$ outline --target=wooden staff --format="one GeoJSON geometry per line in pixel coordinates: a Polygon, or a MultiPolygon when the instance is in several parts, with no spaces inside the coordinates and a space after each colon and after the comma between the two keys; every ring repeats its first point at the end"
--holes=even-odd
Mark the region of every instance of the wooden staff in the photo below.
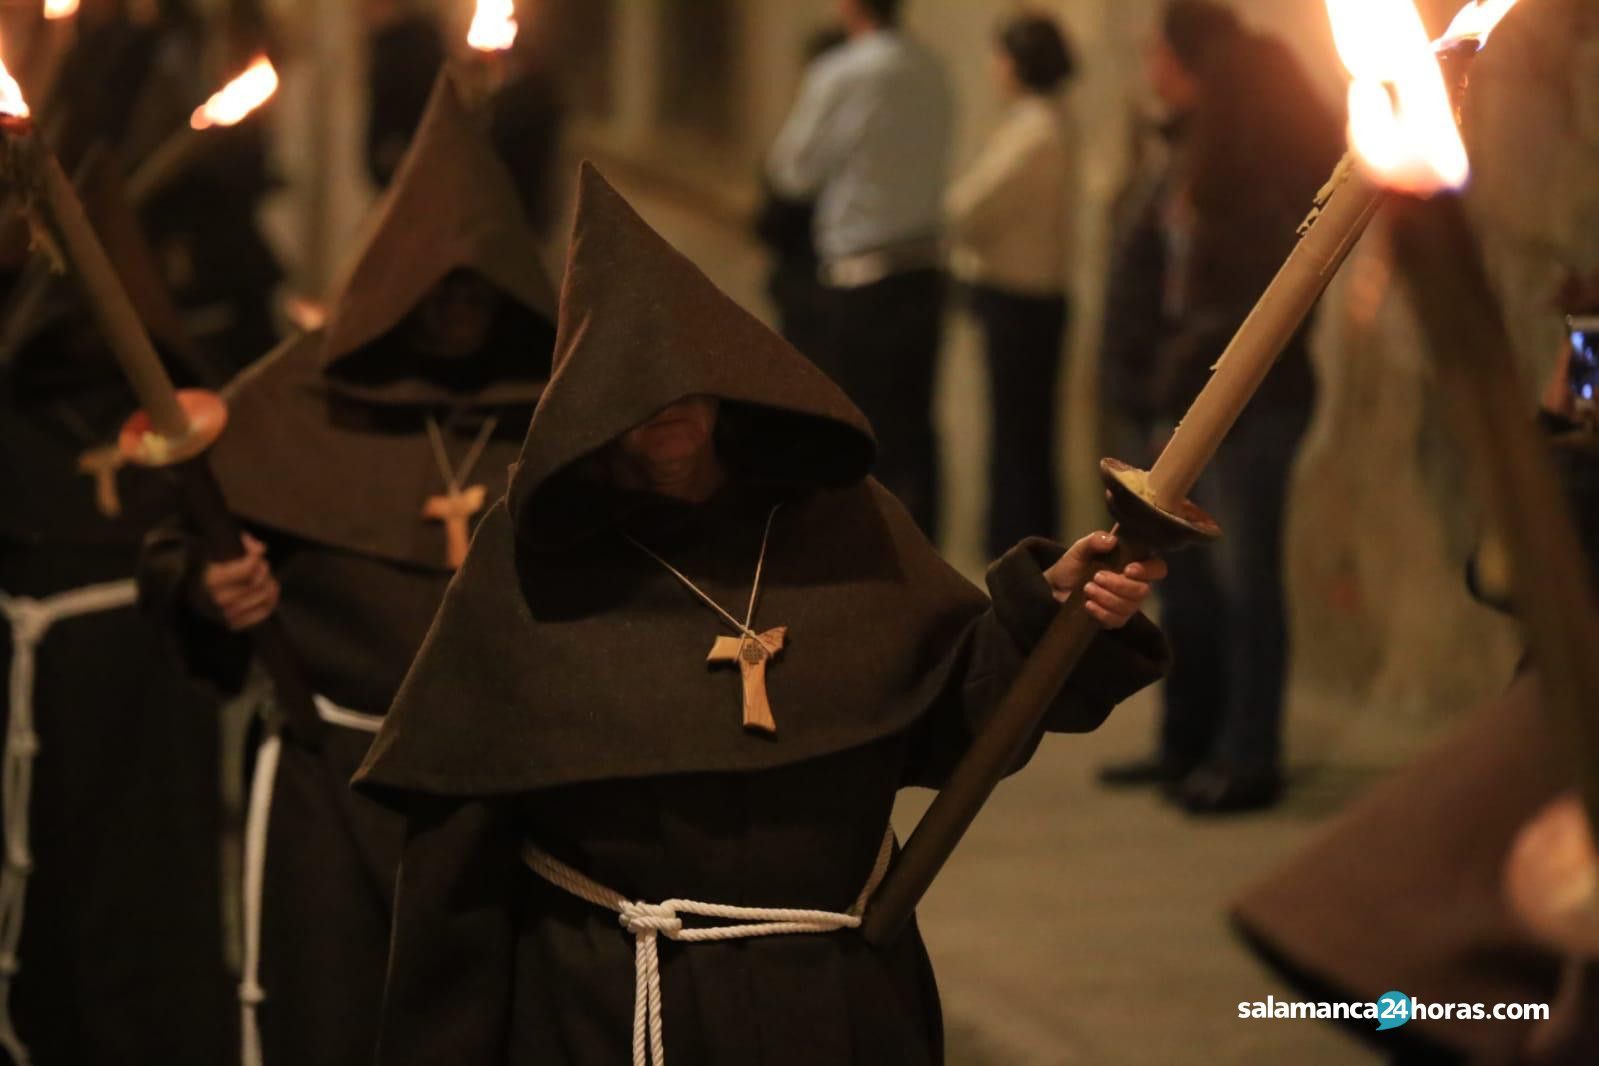
{"type": "Polygon", "coordinates": [[[1583,552],[1564,492],[1523,401],[1528,396],[1512,359],[1513,346],[1459,196],[1442,193],[1427,201],[1395,195],[1392,213],[1392,238],[1396,262],[1409,286],[1425,334],[1447,416],[1467,453],[1491,516],[1504,539],[1514,580],[1514,603],[1542,678],[1542,701],[1556,737],[1575,774],[1591,826],[1599,826],[1599,611],[1594,603],[1591,567],[1583,552]]]}
{"type": "MultiPolygon", "coordinates": [[[[132,461],[171,467],[177,476],[209,557],[220,562],[242,555],[241,532],[203,455],[225,423],[225,411],[215,394],[196,390],[176,391],[67,177],[26,117],[0,116],[0,176],[17,191],[39,238],[78,278],[91,312],[142,407],[123,430],[123,446],[132,461]]],[[[317,743],[324,729],[280,622],[271,617],[251,632],[256,650],[275,683],[277,699],[291,730],[305,743],[317,743]]]]}

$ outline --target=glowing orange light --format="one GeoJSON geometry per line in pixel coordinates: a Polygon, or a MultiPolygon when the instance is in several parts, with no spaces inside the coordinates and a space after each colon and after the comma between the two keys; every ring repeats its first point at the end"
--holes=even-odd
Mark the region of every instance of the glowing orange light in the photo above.
{"type": "Polygon", "coordinates": [[[190,123],[193,129],[202,130],[216,126],[232,126],[241,121],[275,94],[279,82],[277,71],[265,55],[256,58],[246,70],[210,97],[206,103],[194,111],[190,123]]]}
{"type": "Polygon", "coordinates": [[[43,14],[46,19],[53,20],[64,19],[74,16],[79,8],[79,0],[44,0],[43,14]]]}
{"type": "Polygon", "coordinates": [[[5,66],[4,62],[0,60],[0,115],[21,119],[28,118],[31,113],[18,83],[5,66]]]}
{"type": "Polygon", "coordinates": [[[1356,154],[1384,185],[1412,193],[1429,195],[1446,188],[1461,188],[1469,176],[1469,165],[1439,64],[1418,12],[1409,0],[1327,0],[1337,50],[1351,76],[1348,101],[1350,142],[1356,154]]]}
{"type": "Polygon", "coordinates": [[[473,48],[480,51],[502,51],[510,48],[514,42],[518,32],[513,0],[477,0],[474,15],[468,31],[467,42],[473,48]]]}

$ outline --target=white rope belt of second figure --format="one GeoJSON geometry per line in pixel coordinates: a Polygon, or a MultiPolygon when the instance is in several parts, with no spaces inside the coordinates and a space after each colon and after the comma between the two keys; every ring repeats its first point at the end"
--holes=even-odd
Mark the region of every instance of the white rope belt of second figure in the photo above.
{"type": "Polygon", "coordinates": [[[892,828],[886,831],[871,873],[857,900],[846,913],[803,909],[730,906],[676,899],[654,904],[631,901],[529,843],[523,844],[523,859],[533,872],[551,884],[590,903],[618,912],[621,926],[635,938],[635,1004],[633,1030],[633,1066],[665,1066],[658,942],[660,935],[679,942],[707,942],[780,935],[826,933],[859,927],[864,909],[887,870],[894,843],[892,828]],[[731,925],[685,928],[682,919],[684,915],[730,921],[731,925]]]}
{"type": "Polygon", "coordinates": [[[12,654],[9,677],[9,716],[4,739],[3,769],[0,773],[0,817],[4,824],[5,852],[0,872],[0,1044],[17,1066],[28,1066],[30,1059],[10,1014],[10,989],[20,965],[17,952],[23,926],[27,882],[33,864],[29,835],[32,770],[39,743],[34,724],[33,698],[37,650],[51,626],[65,619],[129,607],[137,600],[136,586],[130,578],[61,592],[42,599],[0,594],[0,612],[11,626],[12,654]]]}
{"type": "MultiPolygon", "coordinates": [[[[257,1010],[267,996],[260,983],[260,943],[262,924],[263,888],[270,813],[282,744],[278,732],[272,731],[265,736],[257,752],[246,818],[242,894],[244,943],[238,996],[241,1014],[241,1066],[261,1066],[262,1054],[257,1010]]],[[[319,717],[329,724],[371,734],[377,733],[383,721],[383,716],[348,710],[317,694],[313,699],[319,717]]]]}

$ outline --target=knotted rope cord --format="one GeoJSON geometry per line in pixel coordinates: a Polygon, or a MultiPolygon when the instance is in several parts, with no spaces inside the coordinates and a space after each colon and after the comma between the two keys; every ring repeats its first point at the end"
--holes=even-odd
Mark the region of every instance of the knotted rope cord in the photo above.
{"type": "Polygon", "coordinates": [[[705,592],[681,571],[661,556],[630,535],[623,533],[624,538],[667,570],[686,588],[717,613],[742,636],[741,652],[745,642],[758,639],[758,634],[751,628],[758,602],[762,575],[771,531],[776,514],[782,504],[777,504],[771,509],[764,529],[745,620],[741,622],[705,592]]]}
{"type": "Polygon", "coordinates": [[[451,495],[460,494],[462,484],[471,474],[481,457],[491,436],[497,427],[499,419],[496,415],[488,417],[459,468],[452,468],[439,424],[431,414],[426,419],[426,427],[436,463],[447,490],[451,495]]]}
{"type": "Polygon", "coordinates": [[[635,1003],[633,1025],[633,1066],[665,1066],[664,1040],[658,942],[660,935],[679,942],[710,942],[778,935],[824,933],[859,927],[864,909],[886,873],[892,853],[894,840],[891,826],[885,833],[870,876],[850,910],[842,913],[807,909],[743,907],[674,899],[654,904],[629,900],[526,841],[521,855],[531,870],[549,883],[585,901],[618,913],[620,926],[635,938],[635,1003]],[[722,919],[737,924],[685,929],[682,915],[722,919]]]}
{"type": "Polygon", "coordinates": [[[12,637],[12,658],[9,674],[9,713],[0,765],[0,819],[4,826],[5,852],[0,871],[0,1044],[17,1066],[29,1066],[30,1056],[16,1029],[10,1006],[12,985],[21,965],[17,953],[24,922],[27,883],[34,863],[30,843],[30,806],[33,763],[40,745],[35,729],[33,701],[37,650],[51,626],[66,619],[133,606],[137,595],[134,581],[127,579],[73,589],[41,599],[9,595],[0,591],[0,611],[9,623],[12,637]]]}
{"type": "MultiPolygon", "coordinates": [[[[263,902],[263,889],[270,815],[282,745],[280,734],[274,729],[264,737],[257,751],[246,818],[242,894],[243,924],[243,951],[238,996],[240,1007],[240,1066],[263,1066],[257,1008],[267,997],[260,983],[260,948],[263,902]]],[[[312,698],[319,717],[329,724],[373,734],[378,733],[383,717],[346,709],[317,694],[312,698]]]]}

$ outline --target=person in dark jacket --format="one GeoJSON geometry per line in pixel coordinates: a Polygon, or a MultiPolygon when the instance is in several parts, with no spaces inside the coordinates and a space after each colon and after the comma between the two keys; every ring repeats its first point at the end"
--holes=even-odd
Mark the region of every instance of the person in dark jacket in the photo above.
{"type": "MultiPolygon", "coordinates": [[[[1205,0],[1171,0],[1150,56],[1151,80],[1173,113],[1173,162],[1166,180],[1145,207],[1152,217],[1132,227],[1135,240],[1159,229],[1163,247],[1157,257],[1144,242],[1123,254],[1158,270],[1134,279],[1156,288],[1140,301],[1118,286],[1114,298],[1125,306],[1163,309],[1157,350],[1129,414],[1154,421],[1156,451],[1207,381],[1212,367],[1293,246],[1299,223],[1342,152],[1342,131],[1283,41],[1246,30],[1227,7],[1205,0]]],[[[1107,784],[1167,784],[1178,803],[1193,813],[1247,810],[1274,803],[1280,792],[1283,705],[1289,650],[1283,569],[1283,544],[1289,481],[1299,440],[1309,421],[1315,391],[1303,329],[1279,359],[1195,489],[1193,498],[1218,518],[1226,537],[1216,551],[1179,554],[1163,596],[1163,621],[1175,653],[1155,756],[1102,772],[1107,784]]]]}
{"type": "Polygon", "coordinates": [[[402,827],[398,819],[346,788],[425,633],[485,503],[503,492],[510,463],[549,372],[554,298],[510,179],[442,76],[414,141],[377,210],[374,226],[335,302],[326,329],[291,340],[247,370],[227,390],[230,425],[209,456],[231,506],[252,532],[244,559],[207,565],[186,531],[171,529],[148,542],[141,579],[143,600],[179,633],[194,670],[230,687],[240,685],[250,651],[241,631],[276,613],[309,678],[327,731],[318,748],[269,730],[256,756],[246,875],[247,950],[241,991],[246,1061],[338,1066],[370,1060],[376,1036],[402,827]]]}
{"type": "MultiPolygon", "coordinates": [[[[939,786],[1057,608],[1061,590],[1114,542],[1100,533],[1067,548],[1034,539],[1018,546],[990,570],[991,601],[942,561],[899,503],[868,475],[874,446],[867,422],[825,375],[724,295],[642,221],[593,168],[585,166],[561,302],[556,364],[506,497],[492,509],[356,781],[361,789],[404,812],[410,829],[401,868],[379,1064],[642,1064],[665,1059],[707,1064],[932,1064],[941,1060],[941,1016],[926,954],[914,928],[879,950],[852,932],[892,849],[887,816],[902,786],[939,786]],[[723,929],[701,936],[694,914],[723,929]]],[[[1048,729],[1090,731],[1125,697],[1161,674],[1164,644],[1136,607],[1165,568],[1158,560],[1099,575],[1086,591],[1089,612],[1106,628],[1050,710],[1048,729]]]]}

